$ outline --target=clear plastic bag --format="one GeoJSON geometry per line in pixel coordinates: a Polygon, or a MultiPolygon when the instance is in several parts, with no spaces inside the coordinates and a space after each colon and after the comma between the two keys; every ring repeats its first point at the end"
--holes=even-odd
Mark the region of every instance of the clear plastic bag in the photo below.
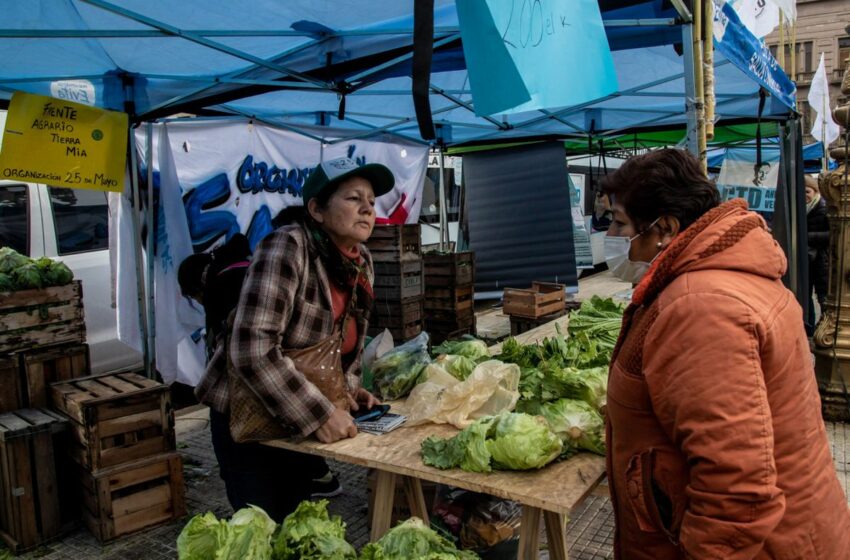
{"type": "Polygon", "coordinates": [[[426,366],[432,362],[428,350],[429,334],[423,331],[418,336],[403,344],[389,351],[371,364],[373,384],[383,399],[388,400],[398,399],[407,395],[419,381],[422,373],[426,366]]]}
{"type": "Polygon", "coordinates": [[[424,369],[422,382],[413,389],[408,400],[409,407],[408,424],[413,425],[429,422],[450,424],[462,430],[475,420],[484,416],[496,415],[504,411],[513,410],[519,397],[518,387],[521,369],[515,364],[507,364],[497,360],[489,360],[478,365],[464,381],[460,381],[436,364],[430,364],[424,369]]]}

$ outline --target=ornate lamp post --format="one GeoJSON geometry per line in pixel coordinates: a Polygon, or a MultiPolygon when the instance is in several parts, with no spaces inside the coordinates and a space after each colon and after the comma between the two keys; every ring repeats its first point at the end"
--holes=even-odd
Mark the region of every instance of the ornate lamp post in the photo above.
{"type": "MultiPolygon", "coordinates": [[[[850,420],[850,188],[848,178],[850,167],[847,139],[850,126],[850,105],[844,103],[833,111],[834,120],[844,128],[842,139],[829,153],[840,164],[835,170],[822,174],[819,179],[820,192],[827,201],[830,226],[829,271],[829,288],[821,318],[814,335],[816,362],[816,375],[826,417],[844,421],[850,420]]],[[[845,70],[841,87],[842,94],[850,95],[850,57],[845,61],[845,70]]]]}

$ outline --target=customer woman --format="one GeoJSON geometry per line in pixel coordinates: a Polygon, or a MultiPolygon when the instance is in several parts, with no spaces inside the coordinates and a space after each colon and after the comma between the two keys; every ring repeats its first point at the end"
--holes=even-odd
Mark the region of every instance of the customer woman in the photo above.
{"type": "MultiPolygon", "coordinates": [[[[315,437],[326,444],[358,434],[350,413],[362,406],[370,408],[379,401],[359,385],[359,365],[372,299],[372,261],[363,243],[370,237],[375,221],[374,198],[388,192],[395,182],[391,171],[383,165],[371,164],[358,167],[351,159],[345,158],[320,163],[305,183],[303,193],[305,212],[302,222],[276,230],[258,244],[245,280],[235,315],[229,347],[233,370],[246,382],[281,430],[294,436],[315,437]],[[286,355],[288,351],[309,348],[339,332],[342,336],[342,358],[349,401],[341,407],[333,403],[286,355]]],[[[200,400],[211,407],[211,430],[222,467],[230,470],[231,483],[226,484],[231,503],[235,507],[250,503],[264,508],[275,519],[279,521],[311,494],[311,480],[318,476],[315,458],[295,452],[284,452],[255,443],[236,443],[231,434],[229,375],[221,368],[210,368],[196,392],[200,400]]]]}
{"type": "Polygon", "coordinates": [[[666,149],[632,158],[610,176],[604,188],[611,198],[614,217],[605,249],[615,274],[636,284],[612,361],[607,406],[608,470],[616,523],[615,554],[618,559],[784,559],[850,559],[850,514],[832,462],[800,306],[781,282],[787,259],[759,216],[748,211],[743,199],[719,204],[718,190],[706,177],[698,161],[684,151],[666,149]]]}

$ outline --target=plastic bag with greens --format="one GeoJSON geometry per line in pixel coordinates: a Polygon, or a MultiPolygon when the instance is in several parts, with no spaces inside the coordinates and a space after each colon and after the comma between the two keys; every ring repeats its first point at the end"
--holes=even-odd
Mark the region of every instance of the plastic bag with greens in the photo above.
{"type": "Polygon", "coordinates": [[[423,370],[432,361],[427,349],[429,338],[427,332],[423,332],[415,338],[393,349],[374,361],[371,368],[374,386],[378,391],[383,399],[392,400],[406,396],[419,381],[423,370]]]}
{"type": "Polygon", "coordinates": [[[392,529],[377,542],[367,544],[361,551],[360,560],[407,560],[411,559],[428,560],[476,560],[480,557],[471,551],[459,551],[453,543],[438,534],[418,518],[414,517],[398,525],[392,529]]]}
{"type": "Polygon", "coordinates": [[[228,528],[226,522],[217,519],[212,512],[195,515],[184,527],[177,539],[178,560],[203,560],[214,559],[218,550],[224,545],[228,528]]]}
{"type": "Polygon", "coordinates": [[[274,538],[272,559],[277,560],[356,560],[357,556],[355,550],[345,539],[345,525],[338,516],[329,517],[327,510],[328,500],[321,500],[317,502],[305,501],[300,503],[296,510],[285,518],[278,533],[274,538]]]}
{"type": "Polygon", "coordinates": [[[459,339],[446,341],[432,349],[435,356],[442,354],[451,354],[464,356],[472,360],[477,361],[483,358],[489,358],[489,351],[486,343],[469,335],[465,335],[459,339]]]}
{"type": "Polygon", "coordinates": [[[432,436],[423,441],[421,448],[425,464],[442,469],[458,467],[470,472],[489,472],[494,468],[505,470],[528,470],[543,467],[561,454],[562,441],[550,428],[545,419],[526,414],[505,412],[499,415],[481,418],[451,438],[443,439],[432,436]]]}

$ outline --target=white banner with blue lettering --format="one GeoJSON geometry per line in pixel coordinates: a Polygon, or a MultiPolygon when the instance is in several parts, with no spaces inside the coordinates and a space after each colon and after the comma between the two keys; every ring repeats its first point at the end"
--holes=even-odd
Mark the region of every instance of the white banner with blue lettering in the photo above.
{"type": "MultiPolygon", "coordinates": [[[[417,144],[400,142],[393,136],[393,143],[371,139],[333,140],[324,132],[325,141],[247,121],[195,121],[155,125],[153,135],[154,185],[158,200],[155,256],[156,364],[164,380],[196,385],[203,374],[203,338],[198,331],[198,316],[185,308],[187,300],[180,295],[176,280],[177,267],[186,255],[218,246],[238,231],[248,236],[252,248],[277,225],[275,218],[287,207],[302,204],[301,193],[305,180],[320,161],[346,156],[360,163],[382,163],[391,169],[396,179],[394,190],[375,200],[379,223],[418,223],[429,147],[417,144]],[[166,138],[171,150],[160,150],[160,138],[166,138]]],[[[118,264],[119,269],[135,270],[131,250],[133,238],[119,233],[119,254],[126,255],[118,264]]],[[[119,332],[138,333],[138,329],[120,324],[139,320],[136,310],[123,305],[118,297],[119,332]]],[[[118,273],[118,293],[136,294],[134,275],[118,273]]],[[[136,135],[137,149],[141,155],[142,177],[146,176],[145,147],[145,126],[136,135]]],[[[132,346],[141,347],[140,340],[124,340],[132,346]]]]}
{"type": "Polygon", "coordinates": [[[716,49],[741,70],[749,74],[771,94],[789,108],[795,108],[796,100],[796,87],[772,55],[767,45],[755,37],[744,25],[731,5],[723,0],[714,0],[713,36],[716,49]]]}
{"type": "Polygon", "coordinates": [[[780,156],[778,150],[763,150],[761,163],[757,170],[756,152],[751,149],[735,149],[728,149],[717,180],[717,185],[723,201],[739,198],[747,200],[750,209],[764,215],[766,219],[770,220],[775,209],[776,195],[776,188],[778,183],[780,156]]]}

